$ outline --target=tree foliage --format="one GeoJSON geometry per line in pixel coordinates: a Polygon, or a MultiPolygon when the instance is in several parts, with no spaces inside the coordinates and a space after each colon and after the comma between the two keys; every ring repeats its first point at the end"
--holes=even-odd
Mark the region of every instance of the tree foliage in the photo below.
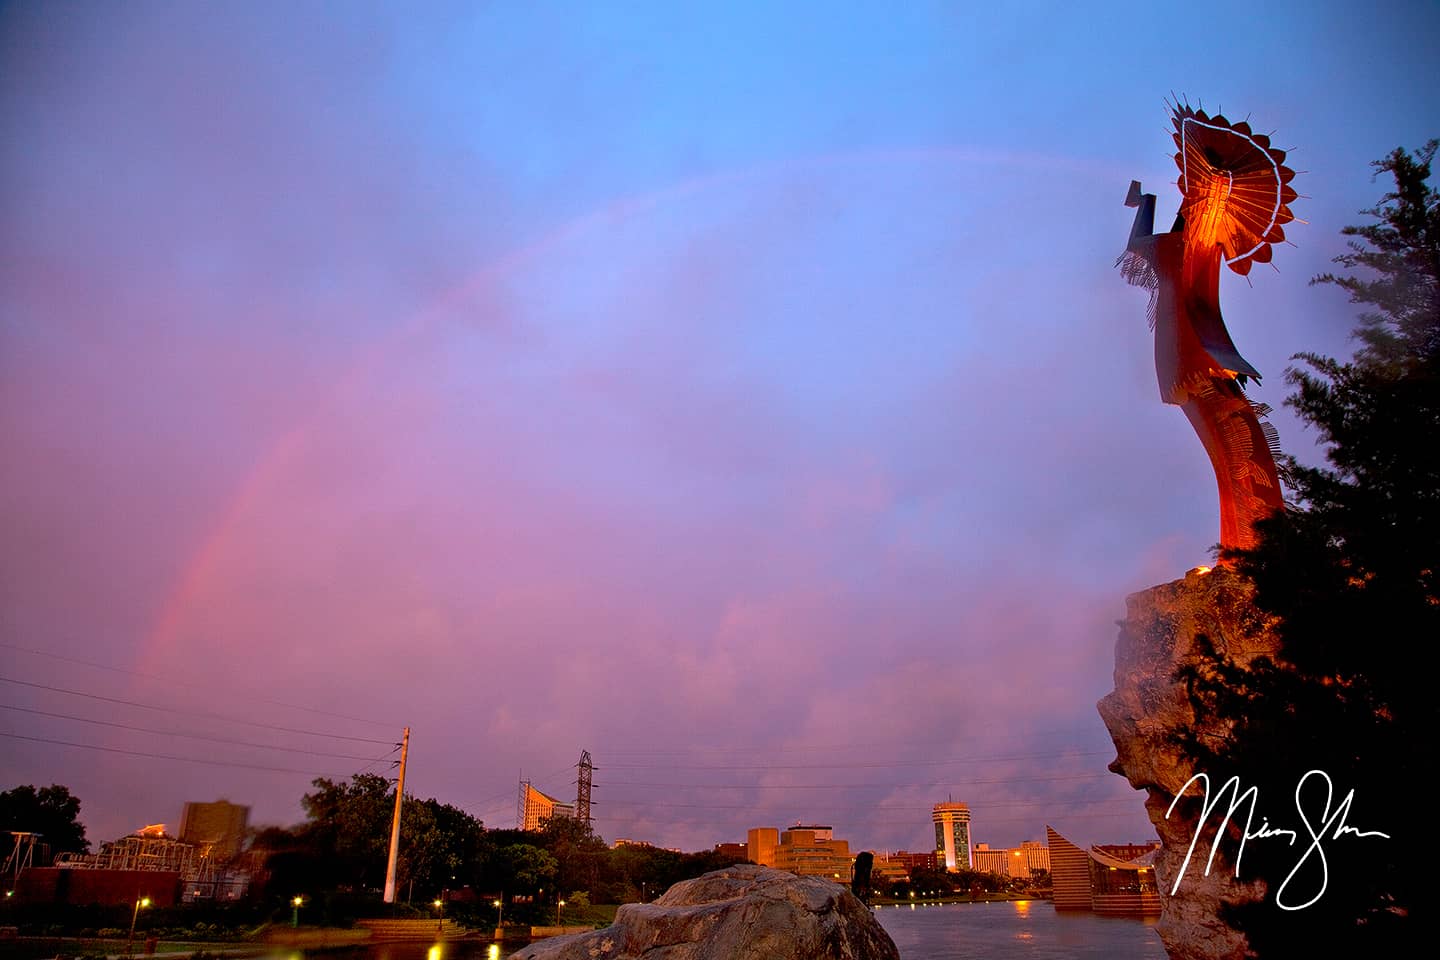
{"type": "MultiPolygon", "coordinates": [[[[1309,467],[1288,456],[1281,466],[1295,506],[1261,523],[1258,547],[1224,556],[1255,584],[1255,605],[1270,618],[1279,644],[1278,656],[1243,666],[1226,657],[1223,643],[1213,643],[1199,665],[1183,672],[1198,716],[1233,724],[1232,735],[1218,739],[1201,732],[1182,742],[1200,770],[1260,787],[1261,806],[1272,822],[1299,827],[1296,784],[1307,770],[1324,770],[1336,784],[1331,813],[1350,789],[1355,790],[1346,825],[1390,834],[1391,839],[1325,835],[1326,876],[1314,857],[1296,882],[1312,890],[1324,881],[1326,893],[1312,908],[1279,911],[1273,896],[1311,840],[1303,829],[1298,843],[1253,840],[1245,847],[1243,875],[1266,878],[1272,894],[1265,902],[1235,911],[1259,956],[1340,955],[1360,949],[1376,953],[1410,935],[1406,921],[1417,904],[1421,813],[1413,799],[1428,780],[1430,739],[1436,730],[1437,700],[1428,690],[1433,645],[1440,634],[1440,258],[1440,199],[1428,183],[1437,142],[1412,154],[1398,149],[1374,165],[1395,184],[1367,214],[1373,222],[1345,229],[1351,251],[1335,259],[1350,273],[1318,275],[1312,283],[1337,286],[1365,307],[1354,335],[1360,345],[1350,361],[1303,353],[1286,377],[1296,390],[1287,402],[1318,436],[1326,463],[1309,467]]],[[[1318,823],[1325,798],[1317,791],[1302,801],[1310,819],[1318,823]]]]}
{"type": "MultiPolygon", "coordinates": [[[[268,848],[274,889],[281,894],[323,889],[374,890],[384,886],[395,798],[390,780],[374,774],[360,774],[343,783],[320,778],[313,781],[314,791],[301,798],[308,820],[292,832],[272,828],[256,837],[256,845],[268,848]]],[[[409,894],[412,888],[426,901],[445,890],[465,885],[486,856],[483,823],[463,811],[434,799],[420,800],[408,795],[402,807],[400,844],[397,861],[397,884],[409,894]]]]}
{"type": "MultiPolygon", "coordinates": [[[[40,842],[47,844],[52,855],[61,852],[88,852],[89,846],[84,825],[78,820],[81,803],[65,786],[54,784],[39,789],[32,785],[21,785],[0,794],[0,833],[8,834],[11,830],[41,834],[40,842]]],[[[10,838],[5,836],[7,856],[10,851],[8,842],[10,838]]]]}

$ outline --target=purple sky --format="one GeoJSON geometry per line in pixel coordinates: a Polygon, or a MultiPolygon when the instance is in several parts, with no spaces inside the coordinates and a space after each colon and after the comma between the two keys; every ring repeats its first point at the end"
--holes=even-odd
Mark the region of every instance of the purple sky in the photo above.
{"type": "MultiPolygon", "coordinates": [[[[1440,134],[1433,51],[1440,11],[1433,3],[1247,3],[1171,15],[1149,3],[1099,14],[1055,6],[623,5],[14,3],[0,11],[0,786],[67,783],[97,843],[219,796],[251,805],[253,823],[295,823],[311,776],[387,770],[386,744],[412,727],[409,789],[512,827],[517,778],[569,797],[580,750],[594,753],[597,830],[691,850],[800,820],[829,823],[857,849],[928,848],[930,805],[948,797],[971,803],[977,840],[1012,845],[1054,824],[1090,841],[1149,838],[1141,797],[1104,769],[1113,754],[1093,703],[1109,691],[1115,628],[1127,595],[1205,562],[1219,531],[1213,475],[1180,410],[1158,403],[1143,294],[1112,269],[1132,219],[1122,202],[1132,177],[1160,196],[1160,223],[1177,205],[1163,98],[1173,92],[1278,132],[1305,196],[1273,270],[1223,280],[1222,301],[1238,349],[1268,377],[1253,395],[1279,408],[1290,354],[1345,351],[1356,308],[1307,280],[1344,249],[1339,230],[1381,194],[1367,163],[1440,134]]],[[[1287,448],[1311,459],[1314,444],[1283,411],[1275,419],[1287,448]]]]}

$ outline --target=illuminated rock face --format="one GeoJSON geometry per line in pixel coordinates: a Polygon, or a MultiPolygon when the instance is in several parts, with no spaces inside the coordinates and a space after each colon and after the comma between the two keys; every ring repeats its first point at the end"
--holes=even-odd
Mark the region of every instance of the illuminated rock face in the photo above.
{"type": "Polygon", "coordinates": [[[1278,648],[1267,622],[1251,602],[1253,591],[1248,582],[1224,567],[1136,593],[1127,598],[1127,618],[1121,622],[1115,653],[1114,689],[1097,706],[1115,744],[1118,756],[1109,768],[1148,793],[1146,808],[1163,846],[1156,860],[1163,910],[1156,928],[1172,960],[1224,960],[1246,956],[1247,938],[1221,920],[1222,906],[1264,899],[1267,890],[1262,883],[1236,880],[1231,859],[1238,836],[1227,837],[1208,877],[1204,872],[1211,834],[1203,836],[1177,890],[1171,892],[1197,828],[1196,816],[1178,811],[1167,820],[1165,814],[1174,797],[1195,773],[1228,775],[1221,771],[1197,771],[1173,744],[1173,737],[1190,732],[1225,735],[1225,724],[1208,723],[1205,730],[1196,731],[1196,716],[1182,685],[1173,679],[1175,669],[1195,660],[1196,636],[1205,636],[1242,664],[1278,648]]]}
{"type": "Polygon", "coordinates": [[[753,865],[739,865],[676,884],[653,903],[621,905],[611,928],[541,941],[513,955],[516,960],[648,960],[861,960],[900,960],[897,948],[870,911],[847,888],[829,881],[753,865]]]}

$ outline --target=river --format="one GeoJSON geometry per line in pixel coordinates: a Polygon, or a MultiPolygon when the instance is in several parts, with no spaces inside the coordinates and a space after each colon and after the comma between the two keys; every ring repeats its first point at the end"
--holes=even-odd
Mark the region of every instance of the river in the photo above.
{"type": "MultiPolygon", "coordinates": [[[[1165,960],[1165,953],[1151,921],[1102,918],[1091,914],[1057,913],[1049,901],[1014,901],[877,907],[876,916],[898,946],[902,960],[1165,960]]],[[[499,960],[508,954],[494,945],[470,941],[455,941],[442,944],[394,943],[320,953],[278,952],[265,960],[499,960]]]]}
{"type": "Polygon", "coordinates": [[[877,907],[876,916],[897,944],[902,960],[1079,960],[1165,960],[1166,955],[1152,921],[1105,918],[1086,913],[1057,913],[1049,901],[1009,901],[887,907],[877,907]]]}

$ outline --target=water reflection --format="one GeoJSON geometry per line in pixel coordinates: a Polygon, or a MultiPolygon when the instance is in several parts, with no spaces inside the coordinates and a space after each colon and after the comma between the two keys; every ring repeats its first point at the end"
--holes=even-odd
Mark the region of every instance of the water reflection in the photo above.
{"type": "Polygon", "coordinates": [[[902,960],[1115,960],[1165,960],[1166,955],[1151,921],[1104,918],[1089,914],[1057,914],[1050,903],[1040,900],[965,904],[940,904],[923,911],[878,909],[875,916],[897,944],[902,960]]]}
{"type": "MultiPolygon", "coordinates": [[[[1092,914],[1057,913],[1048,901],[1014,901],[967,904],[921,904],[927,909],[919,910],[912,904],[876,908],[875,916],[895,941],[903,960],[1158,960],[1166,959],[1152,921],[1098,917],[1092,914]]],[[[523,942],[500,945],[477,939],[430,944],[423,942],[378,944],[337,950],[296,952],[287,949],[256,960],[501,960],[524,946],[523,942]]]]}

